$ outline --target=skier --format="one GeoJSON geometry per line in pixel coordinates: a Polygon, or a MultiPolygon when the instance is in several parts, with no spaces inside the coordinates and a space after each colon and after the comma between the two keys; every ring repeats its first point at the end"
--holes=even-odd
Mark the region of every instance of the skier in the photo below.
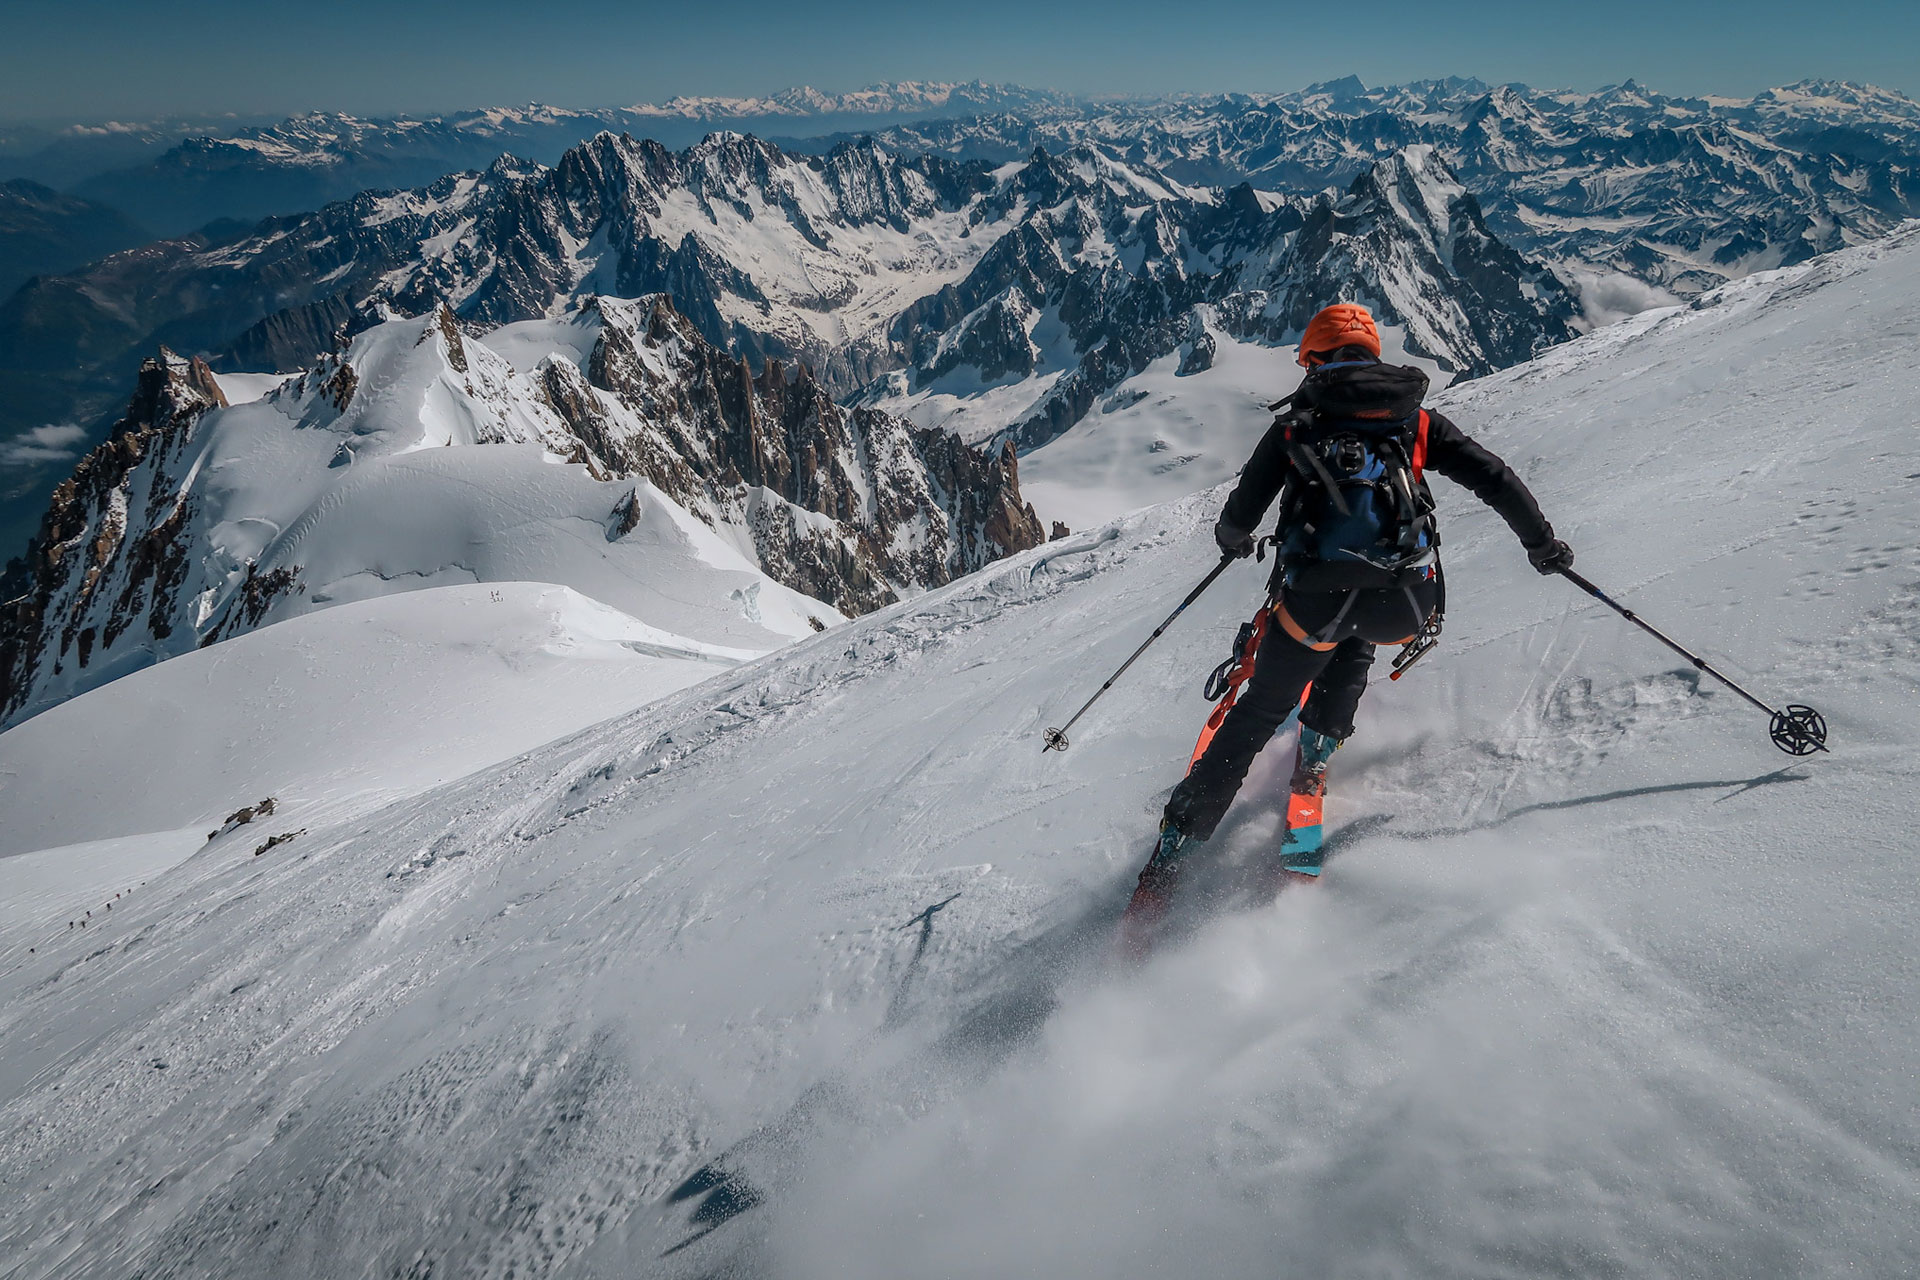
{"type": "MultiPolygon", "coordinates": [[[[1263,629],[1248,684],[1166,804],[1157,847],[1141,877],[1132,913],[1150,914],[1164,902],[1181,855],[1213,835],[1257,755],[1312,685],[1301,712],[1294,794],[1323,796],[1328,759],[1350,734],[1377,644],[1405,644],[1436,633],[1444,602],[1431,497],[1421,476],[1429,468],[1470,489],[1505,519],[1542,575],[1571,567],[1574,553],[1554,532],[1525,485],[1505,463],[1440,414],[1420,409],[1429,381],[1420,369],[1383,364],[1377,324],[1365,307],[1340,302],[1317,313],[1302,337],[1297,361],[1309,372],[1252,454],[1214,529],[1222,554],[1243,558],[1256,551],[1255,530],[1274,499],[1286,492],[1272,544],[1278,549],[1263,629]]],[[[1319,873],[1317,830],[1310,845],[1282,863],[1290,872],[1319,873]]]]}

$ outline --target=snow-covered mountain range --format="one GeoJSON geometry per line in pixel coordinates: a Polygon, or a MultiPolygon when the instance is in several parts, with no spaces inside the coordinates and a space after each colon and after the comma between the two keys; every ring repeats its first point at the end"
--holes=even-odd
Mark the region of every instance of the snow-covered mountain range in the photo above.
{"type": "Polygon", "coordinates": [[[1920,104],[1893,91],[1832,81],[1807,81],[1744,99],[1672,97],[1631,82],[1589,94],[1449,79],[1370,89],[1352,77],[1286,94],[1199,97],[1169,102],[1099,104],[898,127],[880,133],[890,147],[1003,161],[1041,147],[1093,146],[1114,157],[1159,169],[1180,181],[1294,192],[1349,182],[1370,164],[1411,144],[1430,144],[1484,203],[1493,230],[1520,251],[1549,263],[1574,285],[1590,274],[1617,275],[1688,298],[1719,283],[1881,235],[1902,219],[1920,215],[1920,104]]]}
{"type": "MultiPolygon", "coordinates": [[[[1920,1269],[1911,925],[1919,906],[1909,830],[1920,752],[1920,561],[1911,538],[1920,227],[1616,324],[1443,395],[1444,409],[1522,471],[1591,576],[1771,699],[1813,702],[1831,721],[1833,756],[1789,763],[1766,743],[1764,719],[1567,584],[1535,576],[1499,518],[1439,483],[1451,593],[1444,643],[1407,680],[1374,688],[1332,772],[1328,876],[1268,907],[1183,917],[1183,932],[1142,968],[1108,968],[1112,925],[1207,706],[1199,687],[1261,595],[1262,568],[1240,566],[1194,604],[1054,755],[1038,744],[1210,566],[1219,489],[1123,517],[739,666],[544,747],[500,733],[461,756],[501,762],[429,790],[405,720],[340,696],[363,677],[433,729],[499,719],[559,684],[610,689],[617,669],[558,651],[622,645],[629,624],[513,588],[498,605],[452,585],[323,611],[139,672],[1,734],[0,1244],[20,1275],[416,1275],[536,1278],[1276,1274],[1908,1275],[1920,1269]],[[521,669],[495,656],[552,629],[521,669]],[[420,653],[376,663],[396,634],[420,653]]],[[[1209,855],[1225,882],[1271,847],[1287,761],[1263,760],[1209,855]]],[[[419,318],[366,329],[355,342],[406,340],[447,389],[446,331],[419,318]]],[[[512,444],[389,454],[388,463],[526,456],[567,485],[584,473],[512,444]]],[[[360,439],[319,425],[272,435],[317,457],[360,439]]],[[[466,343],[475,378],[505,378],[517,355],[492,363],[466,343]]],[[[315,382],[278,402],[328,415],[315,382]]],[[[525,395],[514,422],[546,421],[525,395]]]]}
{"type": "Polygon", "coordinates": [[[147,363],[125,419],[60,488],[0,613],[0,722],[12,721],[148,664],[330,605],[446,583],[534,581],[563,585],[657,628],[665,642],[754,653],[966,573],[1044,538],[1034,511],[1021,501],[1012,449],[982,456],[953,437],[873,410],[839,408],[808,373],[772,364],[759,372],[710,345],[663,297],[628,303],[597,299],[565,318],[512,325],[473,342],[444,308],[425,317],[373,322],[302,374],[235,405],[205,364],[166,352],[147,363]]]}
{"type": "Polygon", "coordinates": [[[1134,172],[1083,147],[1055,160],[1037,151],[1011,189],[1038,211],[992,247],[969,275],[906,311],[888,333],[904,352],[906,369],[868,385],[862,402],[902,406],[921,421],[950,424],[972,438],[1005,437],[1030,450],[1055,439],[1152,362],[1177,352],[1183,374],[1207,371],[1221,340],[1263,344],[1283,363],[1285,347],[1329,297],[1357,297],[1375,307],[1398,352],[1432,362],[1442,376],[1477,375],[1517,362],[1571,336],[1575,302],[1553,274],[1515,253],[1489,233],[1474,199],[1429,148],[1415,147],[1371,165],[1345,192],[1299,202],[1264,196],[1244,184],[1228,192],[1187,189],[1134,172]]]}
{"type": "Polygon", "coordinates": [[[213,355],[216,368],[302,368],[345,321],[370,304],[419,315],[447,301],[464,323],[483,328],[555,314],[588,295],[668,292],[711,340],[753,361],[804,361],[836,397],[851,396],[888,371],[911,371],[910,392],[961,370],[983,385],[1037,371],[1043,358],[1075,379],[969,435],[1014,434],[1029,442],[1078,420],[1092,398],[1203,330],[1194,308],[1210,303],[1216,327],[1275,340],[1300,324],[1333,285],[1373,301],[1414,352],[1451,371],[1481,373],[1569,337],[1575,302],[1554,277],[1505,248],[1487,230],[1472,196],[1427,147],[1384,159],[1344,192],[1293,198],[1183,186],[1081,148],[1003,166],[899,154],[868,142],[846,144],[821,157],[797,156],[749,136],[719,134],[684,152],[605,133],[548,167],[505,160],[414,192],[363,195],[300,218],[271,220],[233,240],[194,236],[111,257],[82,273],[37,281],[0,311],[0,347],[49,379],[78,379],[156,341],[213,355]],[[60,333],[83,335],[78,361],[56,351],[60,333]]]}
{"type": "Polygon", "coordinates": [[[417,117],[365,118],[338,112],[306,113],[281,122],[189,137],[143,164],[95,174],[74,186],[75,194],[140,213],[143,223],[168,236],[188,233],[218,218],[247,220],[304,212],[369,189],[403,189],[427,185],[447,173],[485,168],[504,153],[552,164],[566,150],[604,131],[647,137],[671,147],[683,147],[716,129],[802,134],[889,126],[937,114],[962,117],[992,112],[1023,112],[1064,106],[1074,100],[1056,93],[985,83],[899,82],[834,95],[803,86],[760,97],[676,97],[662,103],[600,109],[571,109],[536,104],[417,117]]]}
{"type": "Polygon", "coordinates": [[[20,121],[0,123],[0,180],[25,179],[63,190],[103,172],[145,164],[190,137],[227,134],[242,127],[268,124],[269,119],[227,113],[208,116],[170,116],[145,119],[74,122],[20,121]]]}
{"type": "MultiPolygon", "coordinates": [[[[527,106],[394,122],[316,115],[193,143],[165,162],[189,188],[293,184],[264,209],[305,207],[373,185],[414,190],[358,195],[308,216],[213,230],[106,260],[71,277],[42,281],[0,305],[0,440],[49,430],[101,439],[139,362],[160,342],[228,368],[303,368],[372,293],[409,290],[417,312],[460,290],[459,313],[484,327],[594,294],[669,290],[709,337],[755,359],[805,360],[839,400],[861,394],[981,438],[1002,431],[1032,442],[1081,419],[1162,354],[1277,329],[1310,284],[1282,278],[1301,254],[1244,235],[1282,233],[1345,201],[1351,229],[1395,182],[1368,173],[1419,155],[1436,191],[1458,185],[1477,202],[1471,226],[1517,255],[1463,288],[1461,273],[1432,279],[1428,258],[1453,265],[1415,201],[1389,201],[1375,240],[1413,238],[1388,252],[1431,278],[1357,262],[1358,278],[1403,319],[1429,301],[1454,314],[1423,317],[1410,345],[1456,371],[1496,368],[1583,324],[1599,323],[1832,248],[1869,239],[1914,213],[1920,108],[1899,93],[1837,82],[1804,82],[1745,99],[1666,97],[1632,82],[1587,94],[1451,79],[1372,89],[1351,78],[1292,93],[1092,102],[1000,86],[893,85],[839,97],[802,90],[750,99],[692,99],[607,113],[527,106]],[[837,121],[880,144],[798,141],[781,149],[720,137],[679,153],[671,145],[723,125],[806,133],[837,121]],[[1081,201],[1072,218],[997,194],[1031,179],[1081,201]],[[1000,281],[972,275],[1010,228],[1059,265],[999,252],[1000,281]],[[1091,312],[1039,304],[1041,283],[1095,298],[1091,312]],[[605,126],[670,145],[578,141],[605,126]],[[1022,175],[1041,154],[1069,178],[1022,175]],[[1098,255],[1118,245],[1126,283],[1098,255]],[[908,310],[932,332],[894,332],[908,310]],[[1462,315],[1504,332],[1465,333],[1462,315]],[[958,296],[992,307],[954,315],[958,296]],[[1157,246],[1183,259],[1169,271],[1157,246]]],[[[16,547],[57,477],[44,461],[15,468],[0,499],[0,536],[16,547]]]]}
{"type": "Polygon", "coordinates": [[[825,92],[803,85],[772,94],[743,97],[694,95],[673,97],[662,103],[641,105],[628,109],[638,117],[672,117],[714,123],[754,122],[779,118],[809,119],[854,116],[881,118],[900,115],[927,114],[961,117],[997,112],[1045,109],[1071,105],[1077,98],[1055,91],[978,80],[963,82],[919,81],[883,82],[845,93],[825,92]]]}

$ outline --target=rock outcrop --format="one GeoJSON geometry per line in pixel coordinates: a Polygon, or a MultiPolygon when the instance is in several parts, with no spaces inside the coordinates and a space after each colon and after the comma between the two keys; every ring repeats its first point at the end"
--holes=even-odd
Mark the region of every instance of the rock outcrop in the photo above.
{"type": "Polygon", "coordinates": [[[195,496],[165,483],[206,413],[228,405],[204,362],[183,359],[164,348],[141,367],[136,391],[110,439],[81,460],[70,477],[57,488],[29,551],[25,579],[8,585],[21,591],[0,607],[0,724],[39,687],[71,666],[85,671],[98,651],[112,650],[128,631],[165,643],[178,626],[179,592],[189,570],[190,541],[187,532],[196,510],[195,496]]]}
{"type": "Polygon", "coordinates": [[[592,298],[575,323],[598,329],[584,371],[564,359],[548,358],[536,371],[546,401],[581,443],[587,464],[603,474],[640,476],[709,522],[750,528],[759,562],[773,578],[852,614],[897,600],[901,590],[933,587],[1045,539],[1038,517],[1019,497],[1016,460],[1006,448],[982,454],[945,431],[919,428],[891,414],[837,405],[808,366],[770,362],[756,375],[749,364],[715,347],[663,296],[635,303],[592,298]]]}

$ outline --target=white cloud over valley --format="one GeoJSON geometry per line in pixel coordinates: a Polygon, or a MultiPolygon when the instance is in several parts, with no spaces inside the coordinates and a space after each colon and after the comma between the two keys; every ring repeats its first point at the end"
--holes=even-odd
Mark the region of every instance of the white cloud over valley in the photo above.
{"type": "Polygon", "coordinates": [[[75,457],[81,452],[87,437],[86,429],[76,424],[60,423],[39,426],[0,441],[0,467],[34,467],[75,457]]]}

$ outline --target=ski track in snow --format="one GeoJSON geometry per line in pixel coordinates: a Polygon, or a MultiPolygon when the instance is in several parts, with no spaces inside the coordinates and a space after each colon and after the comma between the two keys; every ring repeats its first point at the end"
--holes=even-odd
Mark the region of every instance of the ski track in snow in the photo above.
{"type": "MultiPolygon", "coordinates": [[[[1914,342],[1920,331],[1920,231],[1728,288],[1712,306],[1649,313],[1444,396],[1442,406],[1526,474],[1589,575],[1770,698],[1814,703],[1832,722],[1834,756],[1789,763],[1766,743],[1764,719],[1564,584],[1536,579],[1498,519],[1441,482],[1452,592],[1444,645],[1401,685],[1379,680],[1334,767],[1329,874],[1262,910],[1186,911],[1177,937],[1135,971],[1106,963],[1112,925],[1205,708],[1197,688],[1257,599],[1264,566],[1231,570],[1076,728],[1069,753],[1041,756],[1040,731],[1066,717],[1208,567],[1217,489],[1045,547],[419,797],[330,818],[266,857],[215,842],[155,879],[99,929],[10,926],[0,958],[0,1250],[17,1276],[924,1276],[1799,1276],[1912,1274],[1920,1265],[1911,809],[1920,686],[1920,555],[1912,545],[1914,342]]],[[[1270,751],[1211,854],[1225,863],[1259,854],[1286,764],[1270,751]]]]}

